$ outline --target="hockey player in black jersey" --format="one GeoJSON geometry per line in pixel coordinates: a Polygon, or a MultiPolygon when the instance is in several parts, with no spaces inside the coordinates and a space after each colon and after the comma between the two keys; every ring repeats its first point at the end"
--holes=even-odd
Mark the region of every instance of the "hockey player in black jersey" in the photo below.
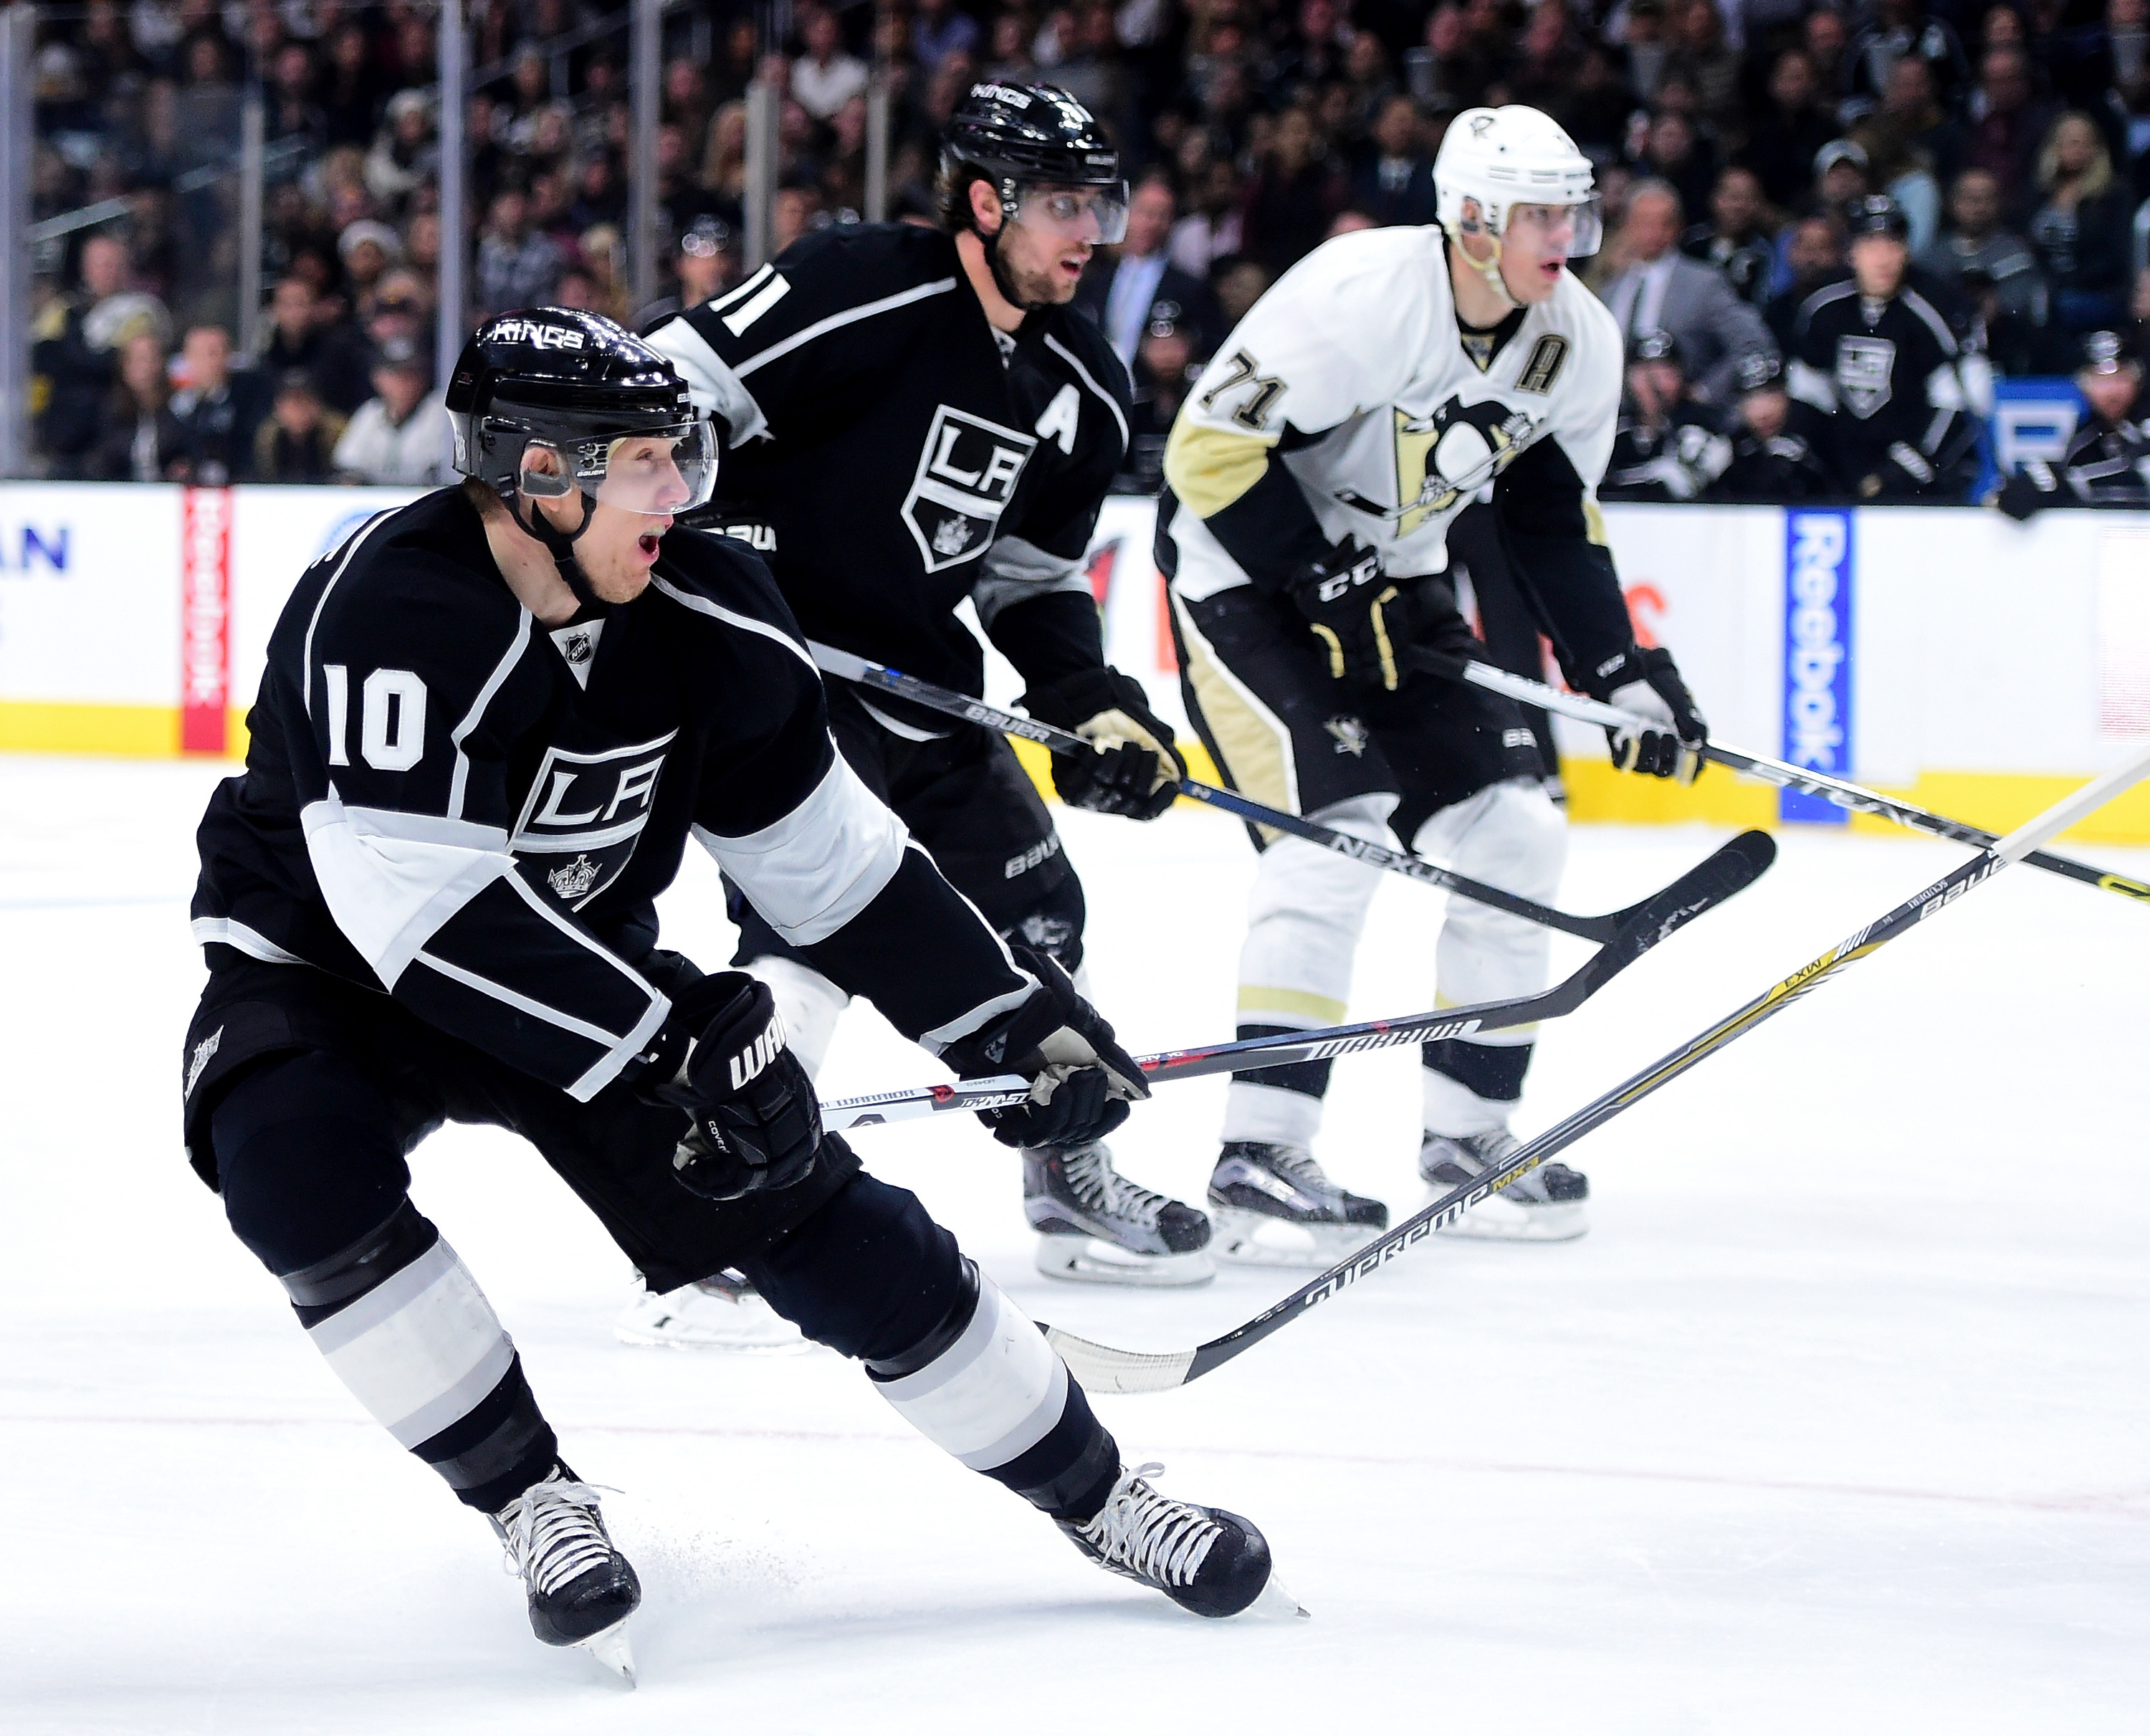
{"type": "Polygon", "coordinates": [[[2031,460],[2004,482],[1994,501],[2002,512],[2021,522],[2049,506],[2086,506],[2142,509],[2150,507],[2150,401],[2145,401],[2142,366],[2121,333],[2097,331],[2082,339],[2082,365],[2074,378],[2089,408],[2058,461],[2031,460]]]}
{"type": "Polygon", "coordinates": [[[1740,502],[1794,503],[1828,494],[1832,482],[1805,439],[1790,431],[1790,401],[1784,383],[1783,360],[1773,352],[1754,352],[1741,358],[1738,373],[1739,396],[1735,402],[1731,461],[1708,491],[1709,499],[1740,502]]]}
{"type": "Polygon", "coordinates": [[[1706,419],[1688,394],[1680,347],[1670,334],[1658,330],[1639,336],[1631,347],[1626,370],[1626,389],[1606,473],[1598,492],[1602,499],[1666,502],[1697,500],[1722,474],[1732,460],[1732,443],[1706,419]]]}
{"type": "Polygon", "coordinates": [[[1880,194],[1856,202],[1850,213],[1852,280],[1815,290],[1799,309],[1790,346],[1789,387],[1794,406],[1791,431],[1807,441],[1844,492],[1860,501],[1961,499],[1966,487],[1978,429],[1974,411],[1983,357],[1967,353],[1946,315],[1909,273],[1908,219],[1893,198],[1880,194]]]}
{"type": "MultiPolygon", "coordinates": [[[[1127,446],[1128,395],[1124,373],[1095,323],[1070,305],[1091,250],[1124,233],[1126,194],[1117,154],[1083,105],[1049,86],[974,86],[947,126],[941,167],[943,227],[836,225],[802,240],[729,293],[664,323],[648,336],[686,378],[729,455],[713,521],[760,546],[808,637],[968,694],[982,692],[982,649],[954,612],[969,598],[987,635],[1026,680],[1025,709],[1098,744],[1092,760],[1054,759],[1057,792],[1072,805],[1148,820],[1168,808],[1181,763],[1138,682],[1105,664],[1100,623],[1083,565],[1089,532],[1127,446]]],[[[1049,952],[1080,980],[1086,907],[1048,814],[1003,737],[839,684],[830,693],[831,722],[842,753],[1002,934],[1049,952]]],[[[1184,1284],[1212,1275],[1204,1214],[1126,1182],[1093,1140],[1025,1153],[1025,1204],[1047,1275],[1118,1283],[1184,1284]]],[[[747,907],[736,961],[771,983],[810,1072],[817,1067],[847,997],[844,989],[747,907]]],[[[661,1340],[643,1310],[623,1321],[623,1331],[661,1340]]],[[[668,1297],[652,1305],[672,1314],[694,1299],[668,1297]]]]}
{"type": "Polygon", "coordinates": [[[184,1125],[189,1154],[242,1241],[282,1280],[300,1323],[358,1400],[497,1528],[548,1643],[587,1646],[624,1673],[638,1583],[541,1410],[516,1351],[470,1271],[408,1197],[408,1153],[444,1120],[498,1124],[529,1140],[654,1284],[673,1288],[734,1266],[810,1337],[861,1360],[881,1395],[928,1437],[1049,1513],[1086,1554],[1206,1615],[1237,1613],[1268,1586],[1267,1546],[1244,1521],[1168,1499],[1128,1470],[1057,1355],[910,1194],[873,1180],[820,1118],[765,984],[660,950],[654,900],[673,880],[691,831],[763,921],[805,958],[961,1071],[1028,1073],[1036,1088],[995,1130],[1011,1144],[1080,1143],[1115,1127],[1144,1091],[1135,1066],[1050,959],[995,936],[832,746],[818,673],[764,565],[742,545],[672,526],[709,493],[715,453],[676,373],[643,343],[594,315],[536,309],[492,320],[467,346],[447,393],[463,483],[373,517],[305,573],[273,632],[245,774],[219,786],[203,820],[194,922],[210,973],[184,1047],[184,1125]]]}

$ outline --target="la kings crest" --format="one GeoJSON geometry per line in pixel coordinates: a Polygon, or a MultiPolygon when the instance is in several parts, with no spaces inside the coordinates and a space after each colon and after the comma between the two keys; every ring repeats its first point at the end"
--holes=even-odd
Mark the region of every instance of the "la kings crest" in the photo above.
{"type": "Polygon", "coordinates": [[[1853,415],[1865,421],[1890,402],[1896,344],[1888,339],[1847,336],[1839,338],[1836,354],[1835,383],[1840,396],[1853,415]]]}
{"type": "Polygon", "coordinates": [[[677,730],[651,741],[583,753],[548,745],[510,837],[511,852],[533,863],[556,897],[571,909],[579,909],[598,896],[624,871],[653,810],[667,749],[677,730]]]}
{"type": "Polygon", "coordinates": [[[929,573],[941,571],[980,555],[990,542],[1029,457],[1037,445],[1037,438],[944,404],[936,408],[901,512],[929,573]]]}

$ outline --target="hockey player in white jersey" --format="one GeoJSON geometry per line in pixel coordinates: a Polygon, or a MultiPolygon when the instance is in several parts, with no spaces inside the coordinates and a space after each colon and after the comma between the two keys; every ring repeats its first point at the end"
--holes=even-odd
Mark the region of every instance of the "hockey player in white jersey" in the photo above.
{"type": "MultiPolygon", "coordinates": [[[[1706,727],[1667,652],[1636,644],[1593,497],[1612,442],[1623,378],[1617,323],[1566,267],[1597,248],[1601,225],[1590,164],[1557,124],[1533,108],[1513,105],[1459,115],[1436,161],[1439,224],[1351,233],[1329,241],[1285,275],[1221,346],[1180,413],[1168,444],[1158,536],[1189,714],[1230,785],[1264,801],[1393,848],[1397,840],[1512,893],[1551,902],[1564,866],[1565,826],[1544,785],[1539,744],[1511,701],[1413,668],[1412,652],[1473,650],[1446,572],[1446,526],[1473,499],[1490,500],[1514,568],[1572,685],[1652,719],[1652,728],[1613,737],[1613,760],[1625,770],[1692,779],[1706,727]]],[[[1324,1264],[1386,1225],[1386,1207],[1330,1183],[1311,1155],[1329,1067],[1325,1062],[1235,1076],[1209,1198],[1219,1254],[1247,1261],[1324,1264]]],[[[1285,836],[1264,842],[1237,990],[1240,1036],[1340,1022],[1375,871],[1285,836]]],[[[1420,1173],[1444,1190],[1501,1158],[1532,1051],[1531,1031],[1426,1046],[1420,1173]]],[[[1437,944],[1435,987],[1446,1004],[1534,993],[1548,980],[1546,930],[1456,897],[1437,944]]],[[[1457,1222],[1453,1234],[1552,1240],[1585,1232],[1586,1178],[1550,1163],[1457,1222]]]]}

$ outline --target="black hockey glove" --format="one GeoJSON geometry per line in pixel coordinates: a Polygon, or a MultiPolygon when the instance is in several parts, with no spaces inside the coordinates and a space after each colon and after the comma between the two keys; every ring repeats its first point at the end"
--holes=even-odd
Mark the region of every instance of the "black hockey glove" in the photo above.
{"type": "Polygon", "coordinates": [[[1708,727],[1683,683],[1668,650],[1633,646],[1596,672],[1587,688],[1591,695],[1648,720],[1649,728],[1607,727],[1612,760],[1618,769],[1692,784],[1703,764],[1701,750],[1708,741],[1708,727]]]}
{"type": "Polygon", "coordinates": [[[2049,463],[2031,460],[2004,481],[1993,502],[2003,513],[2019,522],[2027,522],[2036,512],[2053,504],[2059,498],[2058,482],[2049,463]]]}
{"type": "Polygon", "coordinates": [[[804,1068],[790,1051],[769,987],[744,972],[728,971],[700,979],[676,997],[671,1017],[634,1086],[640,1096],[687,1110],[691,1125],[674,1151],[674,1168],[680,1185],[704,1199],[724,1201],[793,1187],[811,1174],[823,1137],[817,1097],[804,1068]]]}
{"type": "Polygon", "coordinates": [[[1018,1147],[1075,1145],[1101,1138],[1122,1124],[1129,1114],[1128,1101],[1147,1099],[1150,1092],[1133,1058],[1116,1042],[1111,1026],[1077,992],[1067,972],[1053,959],[1019,944],[1010,946],[1016,963],[1037,978],[1039,987],[1027,1000],[979,1031],[946,1047],[941,1056],[963,1077],[1014,1072],[1032,1080],[1031,1102],[980,1114],[1001,1143],[1018,1147]]]}
{"type": "Polygon", "coordinates": [[[1399,682],[1397,649],[1408,638],[1407,605],[1381,571],[1378,553],[1348,537],[1320,558],[1308,563],[1287,580],[1284,588],[1325,648],[1330,674],[1339,682],[1395,690],[1399,682]]]}
{"type": "Polygon", "coordinates": [[[1092,754],[1055,754],[1051,762],[1055,790],[1070,806],[1144,820],[1153,820],[1170,807],[1187,766],[1173,745],[1173,733],[1149,708],[1146,694],[1138,682],[1113,668],[1101,665],[1033,685],[1021,699],[1022,706],[1037,720],[1082,735],[1096,748],[1092,754]]]}

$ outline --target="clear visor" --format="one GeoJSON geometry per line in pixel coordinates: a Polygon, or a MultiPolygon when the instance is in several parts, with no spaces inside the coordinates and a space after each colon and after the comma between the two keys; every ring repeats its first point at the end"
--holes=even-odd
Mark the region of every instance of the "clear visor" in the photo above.
{"type": "Polygon", "coordinates": [[[1014,220],[1029,228],[1060,239],[1108,245],[1118,243],[1127,230],[1128,194],[1125,181],[1096,186],[1038,185],[1020,188],[1014,220]]]}
{"type": "Polygon", "coordinates": [[[1572,204],[1517,204],[1509,207],[1502,238],[1505,242],[1515,242],[1571,259],[1591,256],[1597,251],[1604,235],[1601,199],[1594,194],[1582,203],[1572,204]]]}
{"type": "Polygon", "coordinates": [[[593,501],[636,513],[656,516],[677,515],[705,504],[713,494],[718,466],[716,442],[709,423],[698,420],[663,430],[575,443],[572,478],[560,448],[536,440],[526,446],[520,468],[522,492],[540,497],[563,497],[574,487],[593,501]]]}

